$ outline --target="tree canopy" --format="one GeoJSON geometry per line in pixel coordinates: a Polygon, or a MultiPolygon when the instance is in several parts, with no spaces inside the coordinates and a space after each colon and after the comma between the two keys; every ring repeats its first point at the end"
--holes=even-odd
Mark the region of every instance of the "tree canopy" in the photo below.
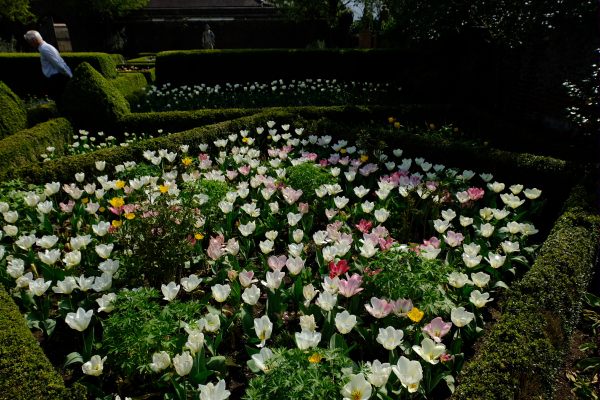
{"type": "Polygon", "coordinates": [[[127,14],[128,12],[142,8],[147,5],[149,0],[0,0],[0,21],[19,22],[24,24],[41,17],[50,16],[62,18],[77,17],[91,17],[103,19],[113,19],[127,14]]]}
{"type": "Polygon", "coordinates": [[[5,20],[9,22],[18,22],[25,23],[29,21],[34,18],[34,14],[30,11],[30,5],[28,0],[0,0],[0,21],[5,20]]]}

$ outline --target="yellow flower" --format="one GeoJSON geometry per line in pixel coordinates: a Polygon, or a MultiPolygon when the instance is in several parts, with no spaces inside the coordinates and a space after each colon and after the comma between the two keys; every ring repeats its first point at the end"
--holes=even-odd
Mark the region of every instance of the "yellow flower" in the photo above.
{"type": "Polygon", "coordinates": [[[395,122],[395,117],[388,117],[388,122],[391,124],[395,122]]]}
{"type": "Polygon", "coordinates": [[[100,207],[99,210],[100,212],[104,212],[106,210],[105,207],[100,207]]]}
{"type": "Polygon", "coordinates": [[[341,154],[346,154],[347,152],[348,151],[344,148],[340,149],[340,151],[341,154]]]}
{"type": "Polygon", "coordinates": [[[111,224],[114,228],[117,228],[121,226],[122,225],[122,221],[120,220],[113,220],[111,224]]]}
{"type": "Polygon", "coordinates": [[[182,160],[182,164],[187,167],[188,166],[190,166],[192,164],[193,160],[191,157],[186,157],[182,160]]]}
{"type": "Polygon", "coordinates": [[[117,180],[115,184],[115,187],[118,189],[123,189],[121,188],[125,187],[126,182],[121,180],[117,180]]]}
{"type": "Polygon", "coordinates": [[[169,188],[169,186],[167,185],[160,185],[159,188],[160,192],[164,194],[164,193],[168,192],[169,188]]]}
{"type": "Polygon", "coordinates": [[[416,323],[420,322],[424,315],[424,312],[420,310],[416,307],[413,307],[407,314],[407,315],[412,321],[416,323]]]}
{"type": "Polygon", "coordinates": [[[89,198],[85,197],[81,199],[81,201],[83,204],[87,204],[89,202],[89,198]]]}
{"type": "Polygon", "coordinates": [[[200,233],[196,233],[194,236],[196,240],[202,240],[204,237],[204,235],[200,233]]]}
{"type": "Polygon", "coordinates": [[[243,143],[247,143],[248,141],[248,137],[243,137],[242,140],[243,143]]]}
{"type": "Polygon", "coordinates": [[[268,134],[267,139],[271,139],[272,137],[273,136],[269,135],[268,134]]]}
{"type": "Polygon", "coordinates": [[[135,214],[133,213],[126,213],[125,216],[126,219],[131,220],[135,218],[135,214]]]}
{"type": "Polygon", "coordinates": [[[401,122],[395,122],[394,125],[395,128],[399,128],[403,126],[399,123],[401,122]]]}
{"type": "Polygon", "coordinates": [[[122,207],[125,203],[123,199],[124,198],[117,197],[113,197],[109,202],[110,205],[116,208],[122,207]]]}
{"type": "Polygon", "coordinates": [[[365,154],[361,155],[360,159],[362,162],[366,162],[369,158],[369,156],[365,154]]]}
{"type": "Polygon", "coordinates": [[[324,358],[318,353],[313,353],[308,359],[309,362],[314,363],[318,363],[324,358]]]}

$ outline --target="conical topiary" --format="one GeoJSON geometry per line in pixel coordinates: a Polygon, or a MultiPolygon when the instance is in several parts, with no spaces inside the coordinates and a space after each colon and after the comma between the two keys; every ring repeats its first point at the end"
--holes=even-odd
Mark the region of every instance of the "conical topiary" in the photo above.
{"type": "Polygon", "coordinates": [[[62,111],[71,119],[75,126],[84,127],[88,129],[94,128],[101,129],[113,126],[119,119],[130,112],[129,104],[120,92],[87,62],[82,62],[75,70],[72,78],[67,85],[63,97],[62,111]]]}
{"type": "Polygon", "coordinates": [[[27,114],[23,103],[21,100],[7,85],[0,81],[0,138],[10,135],[20,130],[27,128],[27,114]]]}

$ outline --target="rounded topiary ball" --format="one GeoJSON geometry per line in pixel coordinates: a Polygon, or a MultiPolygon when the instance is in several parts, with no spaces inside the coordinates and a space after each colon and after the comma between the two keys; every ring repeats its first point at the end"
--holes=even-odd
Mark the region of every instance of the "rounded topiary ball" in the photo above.
{"type": "Polygon", "coordinates": [[[10,135],[16,132],[27,128],[27,114],[22,101],[7,85],[0,81],[0,138],[10,135]]]}
{"type": "Polygon", "coordinates": [[[83,61],[75,70],[72,78],[67,85],[63,97],[63,111],[76,125],[88,129],[94,128],[101,129],[110,128],[122,117],[130,112],[129,104],[121,93],[105,78],[88,63],[83,61]]]}

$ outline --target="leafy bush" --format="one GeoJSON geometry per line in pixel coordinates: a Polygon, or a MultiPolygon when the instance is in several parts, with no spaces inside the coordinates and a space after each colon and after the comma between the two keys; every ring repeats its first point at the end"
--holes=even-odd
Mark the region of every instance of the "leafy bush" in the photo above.
{"type": "Polygon", "coordinates": [[[218,206],[218,204],[225,196],[229,189],[229,185],[225,182],[204,179],[197,182],[197,191],[207,196],[207,201],[202,205],[201,210],[202,215],[206,218],[205,226],[203,228],[204,231],[213,231],[214,229],[218,230],[220,224],[224,220],[225,216],[218,206]]]}
{"type": "Polygon", "coordinates": [[[189,262],[194,249],[194,243],[193,238],[197,221],[200,217],[200,211],[195,205],[195,199],[185,199],[181,203],[173,201],[177,197],[168,195],[169,184],[161,185],[161,190],[166,191],[161,196],[151,192],[146,199],[142,198],[131,204],[116,206],[123,199],[119,198],[113,199],[113,207],[120,208],[120,219],[118,224],[122,224],[117,233],[120,241],[128,251],[129,256],[124,260],[125,268],[125,279],[140,284],[147,280],[153,286],[181,278],[181,274],[185,263],[189,262]]]}
{"type": "Polygon", "coordinates": [[[428,315],[437,315],[450,312],[454,304],[442,287],[447,284],[447,275],[455,269],[441,260],[427,260],[419,256],[414,252],[387,251],[378,253],[369,265],[370,270],[380,271],[368,281],[374,293],[378,293],[382,297],[393,299],[405,298],[411,299],[416,306],[428,315]]]}
{"type": "Polygon", "coordinates": [[[299,201],[312,203],[317,197],[314,190],[325,184],[333,184],[337,182],[336,178],[332,176],[327,172],[312,163],[302,163],[295,166],[292,166],[287,169],[287,184],[296,190],[302,190],[303,193],[299,201]]]}
{"type": "Polygon", "coordinates": [[[27,115],[22,101],[7,85],[0,81],[0,138],[10,135],[27,127],[27,115]]]}
{"type": "Polygon", "coordinates": [[[182,322],[192,323],[198,320],[203,305],[196,301],[175,301],[162,305],[159,291],[151,288],[141,288],[137,290],[119,292],[114,309],[104,322],[103,343],[112,361],[110,365],[116,365],[128,375],[133,375],[148,372],[153,352],[166,351],[172,355],[177,352],[185,343],[187,336],[180,323],[182,322]]]}
{"type": "Polygon", "coordinates": [[[316,399],[332,399],[339,398],[339,391],[344,379],[343,371],[353,366],[352,361],[338,350],[327,350],[318,348],[313,351],[305,351],[298,349],[275,349],[273,358],[268,361],[268,372],[250,380],[244,399],[250,400],[285,399],[293,400],[316,399]]]}

